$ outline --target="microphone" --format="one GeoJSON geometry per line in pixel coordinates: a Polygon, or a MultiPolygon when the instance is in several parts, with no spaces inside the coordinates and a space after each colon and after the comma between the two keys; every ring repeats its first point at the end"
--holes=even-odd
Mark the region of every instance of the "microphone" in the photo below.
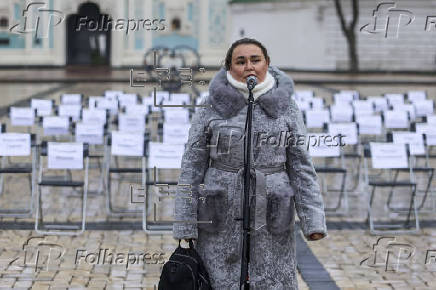
{"type": "Polygon", "coordinates": [[[246,78],[247,88],[250,90],[254,89],[254,88],[257,84],[257,78],[254,76],[251,75],[246,78]]]}

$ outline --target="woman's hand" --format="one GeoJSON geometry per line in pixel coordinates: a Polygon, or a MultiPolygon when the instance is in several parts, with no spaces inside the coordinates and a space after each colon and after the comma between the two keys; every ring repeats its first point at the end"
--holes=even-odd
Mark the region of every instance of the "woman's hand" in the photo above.
{"type": "Polygon", "coordinates": [[[324,236],[324,234],[322,233],[313,233],[310,235],[310,239],[313,240],[318,240],[323,238],[324,236]]]}

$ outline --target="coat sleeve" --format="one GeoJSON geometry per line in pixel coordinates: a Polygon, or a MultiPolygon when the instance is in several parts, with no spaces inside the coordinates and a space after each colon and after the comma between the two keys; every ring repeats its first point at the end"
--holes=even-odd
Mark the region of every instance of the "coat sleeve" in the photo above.
{"type": "Polygon", "coordinates": [[[208,166],[209,154],[205,133],[206,111],[206,107],[199,107],[195,113],[192,119],[188,140],[185,146],[185,149],[181,164],[181,173],[179,177],[176,193],[174,215],[175,221],[173,225],[173,237],[176,239],[198,238],[197,217],[198,192],[203,181],[205,172],[208,166]]]}
{"type": "Polygon", "coordinates": [[[290,109],[288,113],[290,120],[289,126],[293,139],[286,148],[286,166],[291,183],[295,193],[294,198],[295,205],[303,233],[307,240],[311,240],[309,236],[313,233],[322,233],[325,237],[327,234],[323,199],[321,194],[317,176],[310,156],[307,150],[306,135],[306,128],[304,124],[301,111],[298,108],[294,100],[291,99],[290,109]]]}

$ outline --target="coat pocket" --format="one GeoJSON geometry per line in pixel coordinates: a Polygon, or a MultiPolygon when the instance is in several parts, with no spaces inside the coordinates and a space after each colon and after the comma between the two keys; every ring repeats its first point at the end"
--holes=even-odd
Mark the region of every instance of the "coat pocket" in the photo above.
{"type": "Polygon", "coordinates": [[[294,216],[294,205],[293,200],[294,192],[286,175],[281,174],[274,174],[267,176],[267,229],[273,234],[279,234],[289,230],[290,229],[292,220],[294,216]]]}
{"type": "Polygon", "coordinates": [[[199,194],[198,209],[198,222],[199,220],[198,228],[204,230],[208,232],[214,233],[221,232],[225,230],[226,218],[228,215],[228,208],[227,193],[224,189],[220,188],[215,188],[213,189],[206,189],[200,190],[199,194]]]}

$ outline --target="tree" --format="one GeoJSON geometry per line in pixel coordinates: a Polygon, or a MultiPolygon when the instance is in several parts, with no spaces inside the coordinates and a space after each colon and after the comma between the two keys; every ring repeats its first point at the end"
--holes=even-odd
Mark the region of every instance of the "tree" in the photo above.
{"type": "Polygon", "coordinates": [[[344,16],[342,7],[341,0],[334,0],[336,11],[340,21],[341,27],[346,39],[348,44],[349,66],[349,70],[352,72],[357,72],[359,69],[359,64],[358,59],[356,38],[355,29],[358,20],[359,12],[358,0],[351,0],[352,4],[352,11],[353,17],[351,21],[347,26],[344,16]]]}

